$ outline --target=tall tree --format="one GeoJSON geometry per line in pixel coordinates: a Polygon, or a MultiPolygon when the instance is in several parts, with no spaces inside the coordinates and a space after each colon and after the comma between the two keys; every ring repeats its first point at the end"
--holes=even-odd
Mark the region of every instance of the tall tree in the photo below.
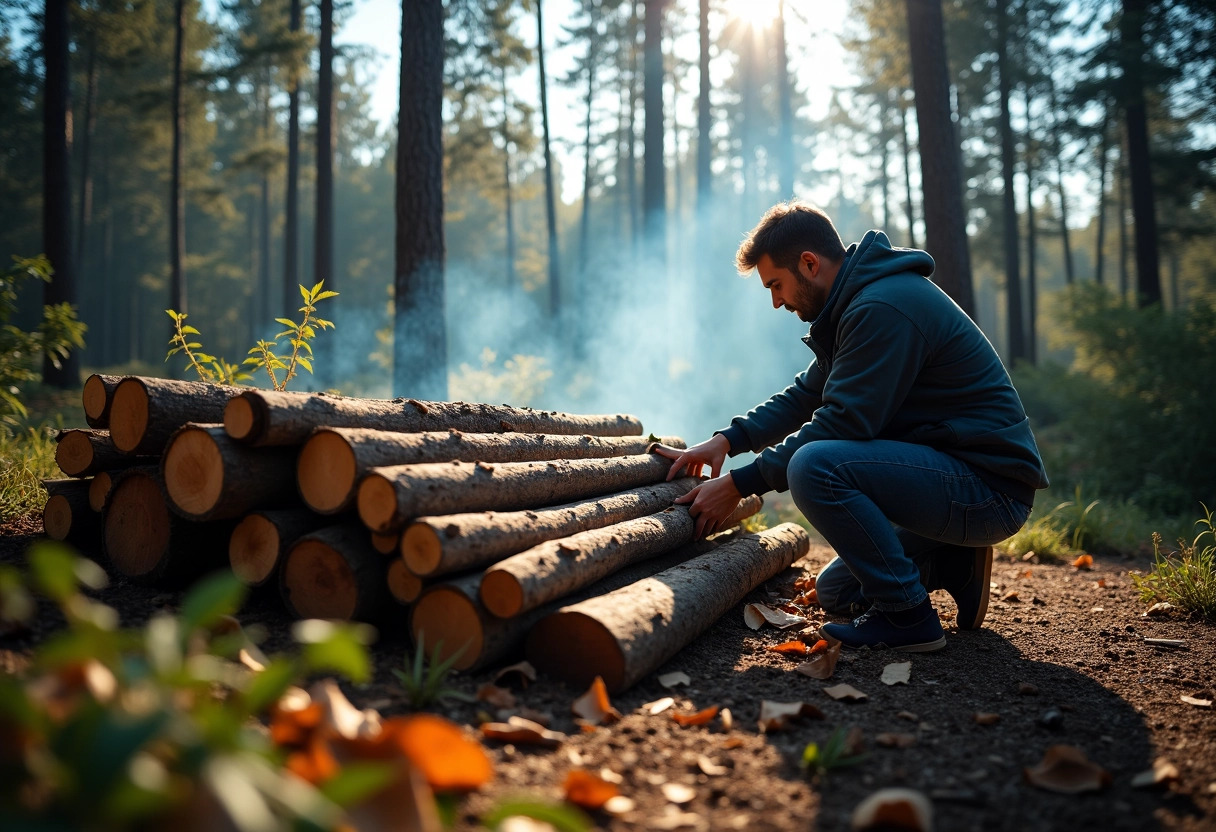
{"type": "Polygon", "coordinates": [[[444,8],[442,0],[402,0],[401,56],[397,151],[396,156],[394,321],[393,326],[393,395],[435,400],[448,398],[446,329],[444,316],[443,137],[444,8]]]}
{"type": "Polygon", "coordinates": [[[551,155],[547,89],[544,46],[544,35],[542,11],[543,0],[536,0],[537,47],[543,139],[543,154],[548,254],[548,271],[550,314],[555,317],[559,314],[561,298],[560,287],[560,272],[554,187],[551,155]]]}
{"type": "Polygon", "coordinates": [[[795,194],[796,161],[795,163],[792,93],[787,51],[785,16],[785,0],[779,0],[777,16],[775,20],[776,70],[779,121],[777,141],[777,164],[780,193],[781,199],[792,199],[795,194]]]}
{"type": "Polygon", "coordinates": [[[661,261],[665,261],[666,215],[666,180],[664,144],[664,76],[662,42],[664,13],[667,0],[645,0],[644,33],[644,166],[643,189],[643,226],[649,255],[661,261]]]}
{"type": "Polygon", "coordinates": [[[185,110],[183,96],[186,16],[184,0],[175,0],[173,77],[172,90],[172,138],[170,184],[169,229],[170,239],[170,307],[179,312],[186,312],[188,307],[187,287],[183,261],[185,250],[185,201],[183,180],[184,154],[185,110]]]}
{"type": "MultiPolygon", "coordinates": [[[[297,287],[300,283],[299,266],[299,189],[300,147],[300,79],[302,68],[298,60],[293,60],[289,68],[288,81],[288,120],[286,186],[284,213],[284,237],[282,315],[291,316],[297,307],[297,287]]],[[[290,0],[289,11],[289,31],[297,37],[301,30],[302,0],[290,0]]]]}
{"type": "Polygon", "coordinates": [[[316,144],[315,239],[314,244],[314,276],[316,281],[326,281],[326,289],[337,290],[334,269],[333,241],[334,237],[333,212],[334,180],[334,70],[333,22],[334,0],[320,0],[319,61],[317,97],[316,144]]]}
{"type": "MultiPolygon", "coordinates": [[[[697,207],[699,215],[703,215],[712,199],[712,187],[711,170],[712,148],[711,139],[712,117],[710,97],[711,82],[710,67],[709,0],[699,0],[699,83],[697,128],[698,132],[696,166],[697,207]]],[[[698,228],[705,219],[701,216],[698,228]]]]}
{"type": "Polygon", "coordinates": [[[1003,192],[1003,242],[1006,295],[1008,361],[1012,364],[1027,357],[1026,349],[1019,255],[1020,244],[1014,184],[1014,162],[1016,144],[1011,124],[1010,107],[1012,62],[1008,53],[1010,42],[1008,1],[998,0],[995,8],[997,65],[999,76],[999,127],[1003,192]]]}

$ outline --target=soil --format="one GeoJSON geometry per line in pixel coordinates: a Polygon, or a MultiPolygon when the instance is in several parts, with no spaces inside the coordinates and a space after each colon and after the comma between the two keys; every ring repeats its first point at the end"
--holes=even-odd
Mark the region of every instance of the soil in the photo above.
{"type": "MultiPolygon", "coordinates": [[[[551,715],[551,727],[569,736],[555,751],[485,742],[497,769],[495,782],[461,802],[459,826],[468,829],[495,801],[521,795],[560,801],[564,777],[571,769],[607,770],[636,806],[622,815],[593,814],[596,827],[613,830],[652,829],[845,830],[856,804],[880,787],[918,789],[932,800],[936,830],[1216,830],[1216,710],[1182,702],[1182,695],[1211,700],[1216,686],[1216,627],[1172,613],[1146,618],[1128,573],[1148,562],[1110,557],[1083,571],[1068,564],[1000,560],[994,565],[989,613],[983,630],[958,632],[949,595],[933,594],[947,631],[948,647],[931,655],[865,651],[843,654],[831,680],[817,681],[793,672],[798,661],[765,649],[791,636],[768,627],[753,632],[737,607],[654,674],[612,701],[624,718],[610,726],[584,730],[574,723],[569,704],[583,692],[544,678],[516,694],[520,706],[551,715]],[[1111,783],[1100,791],[1072,795],[1049,792],[1025,782],[1023,769],[1036,765],[1054,744],[1073,745],[1110,774],[1111,783]],[[800,765],[807,743],[823,743],[836,729],[859,729],[865,756],[859,763],[807,778],[800,765]],[[824,714],[767,735],[757,728],[761,700],[812,703],[824,714]],[[730,709],[735,726],[727,731],[719,718],[701,727],[680,727],[670,717],[712,705],[730,709]],[[1132,779],[1160,757],[1177,766],[1177,780],[1151,788],[1133,788],[1132,779]],[[888,686],[879,680],[886,664],[911,661],[910,682],[888,686]],[[854,704],[831,699],[822,689],[843,682],[868,695],[854,704]],[[914,736],[910,748],[881,748],[874,738],[888,732],[914,736]],[[689,786],[691,799],[677,806],[663,793],[665,783],[689,786]],[[659,684],[658,675],[683,670],[692,683],[669,690],[659,684]],[[653,716],[642,705],[673,696],[675,707],[653,716]],[[1147,638],[1182,640],[1182,647],[1154,647],[1147,638]],[[992,725],[976,722],[976,713],[998,715],[992,725]]],[[[343,685],[353,703],[391,715],[408,709],[391,672],[409,649],[401,629],[389,626],[374,646],[375,681],[363,686],[343,685]]],[[[153,610],[173,609],[180,595],[118,581],[97,595],[117,609],[126,626],[139,625],[153,610]]],[[[255,592],[240,615],[244,624],[264,627],[268,652],[289,649],[289,620],[272,594],[255,592]]],[[[31,630],[0,639],[0,670],[15,673],[33,645],[59,624],[56,612],[44,604],[31,630]]],[[[804,560],[753,593],[752,602],[791,598],[796,578],[813,573],[831,558],[831,549],[816,545],[804,560]]],[[[0,562],[16,563],[41,530],[38,519],[28,518],[0,528],[0,562]]],[[[441,713],[472,728],[491,707],[478,703],[440,706],[441,713]]],[[[488,672],[452,678],[455,686],[471,693],[494,675],[488,672]]]]}

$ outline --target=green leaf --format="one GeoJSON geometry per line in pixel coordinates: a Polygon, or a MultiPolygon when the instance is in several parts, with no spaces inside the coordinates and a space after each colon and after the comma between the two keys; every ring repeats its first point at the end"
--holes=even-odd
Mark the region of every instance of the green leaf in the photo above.
{"type": "Polygon", "coordinates": [[[209,628],[222,617],[234,614],[240,607],[247,593],[247,588],[231,571],[221,571],[204,578],[193,586],[183,601],[181,611],[181,632],[185,638],[196,629],[209,628]]]}
{"type": "Polygon", "coordinates": [[[494,807],[481,818],[482,824],[491,829],[497,829],[507,818],[521,816],[548,823],[560,832],[586,832],[592,828],[591,820],[581,811],[569,805],[526,800],[507,800],[494,807]]]}
{"type": "Polygon", "coordinates": [[[255,367],[259,366],[263,363],[261,357],[250,357],[245,359],[241,362],[242,366],[247,365],[255,366],[255,367]]]}
{"type": "Polygon", "coordinates": [[[194,327],[189,325],[185,325],[187,326],[183,326],[181,330],[183,334],[192,334],[201,335],[200,331],[194,327]]]}
{"type": "Polygon", "coordinates": [[[312,300],[315,299],[316,294],[320,291],[324,284],[324,280],[323,280],[316,283],[312,288],[308,294],[308,300],[312,300]]]}
{"type": "Polygon", "coordinates": [[[393,763],[352,762],[344,765],[338,774],[320,786],[320,792],[340,806],[353,806],[380,792],[396,778],[397,766],[393,763]]]}
{"type": "Polygon", "coordinates": [[[48,597],[58,602],[62,603],[78,591],[78,581],[76,567],[77,556],[70,547],[58,542],[44,541],[36,544],[30,549],[29,558],[33,581],[38,590],[48,597]]]}
{"type": "Polygon", "coordinates": [[[294,336],[296,333],[296,329],[292,328],[294,329],[284,331],[279,333],[275,337],[276,339],[288,336],[294,336]]]}
{"type": "Polygon", "coordinates": [[[174,310],[170,309],[166,309],[165,311],[167,315],[169,315],[172,319],[176,320],[178,319],[178,315],[174,310]]]}
{"type": "Polygon", "coordinates": [[[306,350],[310,356],[314,354],[311,345],[307,341],[301,340],[298,344],[299,348],[306,350]]]}
{"type": "Polygon", "coordinates": [[[299,365],[303,367],[311,374],[313,373],[312,365],[310,361],[302,356],[298,356],[296,360],[299,365]]]}
{"type": "Polygon", "coordinates": [[[303,655],[308,671],[313,672],[328,670],[340,672],[356,683],[366,681],[370,676],[370,660],[365,646],[374,634],[374,630],[366,625],[360,625],[347,622],[334,622],[313,619],[295,623],[293,633],[298,641],[304,645],[303,655]]]}
{"type": "Polygon", "coordinates": [[[290,327],[294,330],[296,324],[293,320],[286,318],[275,318],[274,320],[279,323],[285,326],[290,327]]]}
{"type": "Polygon", "coordinates": [[[313,298],[314,302],[338,296],[340,294],[335,291],[324,291],[317,295],[313,298]]]}
{"type": "Polygon", "coordinates": [[[244,700],[249,713],[256,714],[262,712],[281,697],[284,692],[293,684],[299,674],[299,669],[294,661],[289,659],[275,658],[264,669],[256,674],[244,692],[244,700]]]}
{"type": "Polygon", "coordinates": [[[308,303],[310,299],[308,290],[302,285],[299,286],[300,293],[305,303],[308,303]]]}

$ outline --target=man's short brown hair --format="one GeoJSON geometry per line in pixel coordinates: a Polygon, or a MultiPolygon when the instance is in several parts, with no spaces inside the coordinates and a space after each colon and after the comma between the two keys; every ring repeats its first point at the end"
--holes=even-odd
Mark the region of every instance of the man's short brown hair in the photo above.
{"type": "Polygon", "coordinates": [[[739,247],[736,256],[736,266],[739,274],[749,274],[758,264],[760,259],[767,254],[779,268],[795,270],[802,252],[808,250],[837,263],[844,259],[845,249],[838,233],[829,217],[820,209],[801,200],[775,204],[748,234],[739,247]]]}

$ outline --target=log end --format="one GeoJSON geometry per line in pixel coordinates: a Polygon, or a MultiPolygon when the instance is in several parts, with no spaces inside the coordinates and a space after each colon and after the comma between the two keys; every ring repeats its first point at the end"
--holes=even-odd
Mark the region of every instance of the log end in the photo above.
{"type": "Polygon", "coordinates": [[[93,511],[100,512],[104,510],[109,494],[113,485],[113,476],[108,472],[99,472],[93,478],[90,484],[88,496],[90,506],[93,511]]]}
{"type": "Polygon", "coordinates": [[[150,399],[146,388],[141,380],[137,378],[124,379],[116,388],[111,401],[110,420],[111,438],[116,448],[124,453],[134,453],[142,441],[148,428],[150,399]]]}
{"type": "Polygon", "coordinates": [[[483,604],[494,616],[501,618],[511,618],[521,613],[524,601],[523,589],[518,578],[506,570],[490,569],[485,572],[480,585],[480,597],[483,604]]]}
{"type": "Polygon", "coordinates": [[[259,586],[269,579],[277,564],[282,543],[277,526],[264,516],[256,513],[246,516],[234,529],[229,542],[229,563],[234,574],[246,585],[259,586]]]}
{"type": "Polygon", "coordinates": [[[164,454],[163,471],[166,489],[174,506],[188,517],[199,518],[206,516],[219,502],[224,489],[224,467],[222,453],[214,437],[203,428],[187,426],[176,433],[164,454]]]}
{"type": "Polygon", "coordinates": [[[393,532],[385,533],[371,532],[370,536],[372,548],[379,553],[385,555],[389,555],[396,554],[398,547],[399,539],[399,535],[393,532]]]}
{"type": "Polygon", "coordinates": [[[526,657],[538,671],[565,681],[575,688],[587,687],[598,676],[602,677],[609,691],[616,692],[625,687],[625,658],[616,640],[604,625],[587,615],[574,611],[560,610],[536,622],[528,635],[525,646],[526,657]]]}
{"type": "MultiPolygon", "coordinates": [[[[355,455],[348,442],[339,434],[330,431],[322,430],[310,437],[301,449],[297,464],[297,480],[300,493],[305,503],[316,512],[324,514],[333,514],[345,509],[351,501],[355,492],[358,473],[355,455]]],[[[232,435],[227,421],[228,410],[225,414],[225,428],[232,435]]]]}
{"type": "Polygon", "coordinates": [[[462,670],[470,668],[480,657],[484,643],[484,633],[482,621],[475,603],[461,592],[446,586],[438,586],[423,594],[414,606],[411,616],[411,631],[415,644],[422,644],[430,657],[430,652],[437,649],[440,655],[433,660],[441,663],[459,651],[461,652],[453,667],[462,670]]]}
{"type": "Polygon", "coordinates": [[[292,547],[287,554],[282,570],[281,585],[283,600],[290,610],[299,618],[351,619],[356,611],[358,591],[354,574],[345,560],[337,550],[322,541],[305,538],[292,547]]]}
{"type": "Polygon", "coordinates": [[[43,516],[43,522],[44,530],[51,539],[61,541],[67,539],[72,527],[72,509],[68,498],[61,494],[56,494],[49,497],[44,507],[43,516]]]}
{"type": "Polygon", "coordinates": [[[423,581],[411,572],[401,558],[393,558],[390,562],[387,572],[387,582],[392,597],[401,604],[410,604],[417,600],[423,588],[423,581]]]}
{"type": "Polygon", "coordinates": [[[69,476],[76,477],[84,475],[93,463],[94,459],[94,452],[90,436],[86,431],[72,430],[64,433],[57,445],[55,454],[56,462],[63,473],[69,476]]]}
{"type": "Polygon", "coordinates": [[[167,505],[158,483],[150,475],[132,474],[123,477],[111,494],[104,522],[105,549],[112,564],[124,576],[137,577],[146,575],[154,570],[166,555],[169,546],[171,521],[167,505]]]}
{"type": "Polygon", "coordinates": [[[442,546],[438,534],[429,524],[416,522],[407,527],[401,537],[400,550],[404,565],[412,572],[420,576],[430,575],[439,567],[442,555],[442,546]]]}
{"type": "Polygon", "coordinates": [[[397,520],[397,504],[396,493],[392,483],[384,477],[374,473],[365,476],[358,488],[356,501],[359,517],[366,526],[373,531],[380,532],[392,531],[397,520]]]}
{"type": "Polygon", "coordinates": [[[82,398],[83,408],[86,418],[91,423],[101,420],[105,415],[106,411],[107,395],[105,383],[101,376],[94,374],[88,377],[83,385],[82,398]]]}
{"type": "Polygon", "coordinates": [[[225,407],[223,420],[226,431],[231,438],[238,441],[253,441],[261,431],[263,421],[260,410],[255,408],[252,398],[244,394],[232,398],[225,407]]]}

